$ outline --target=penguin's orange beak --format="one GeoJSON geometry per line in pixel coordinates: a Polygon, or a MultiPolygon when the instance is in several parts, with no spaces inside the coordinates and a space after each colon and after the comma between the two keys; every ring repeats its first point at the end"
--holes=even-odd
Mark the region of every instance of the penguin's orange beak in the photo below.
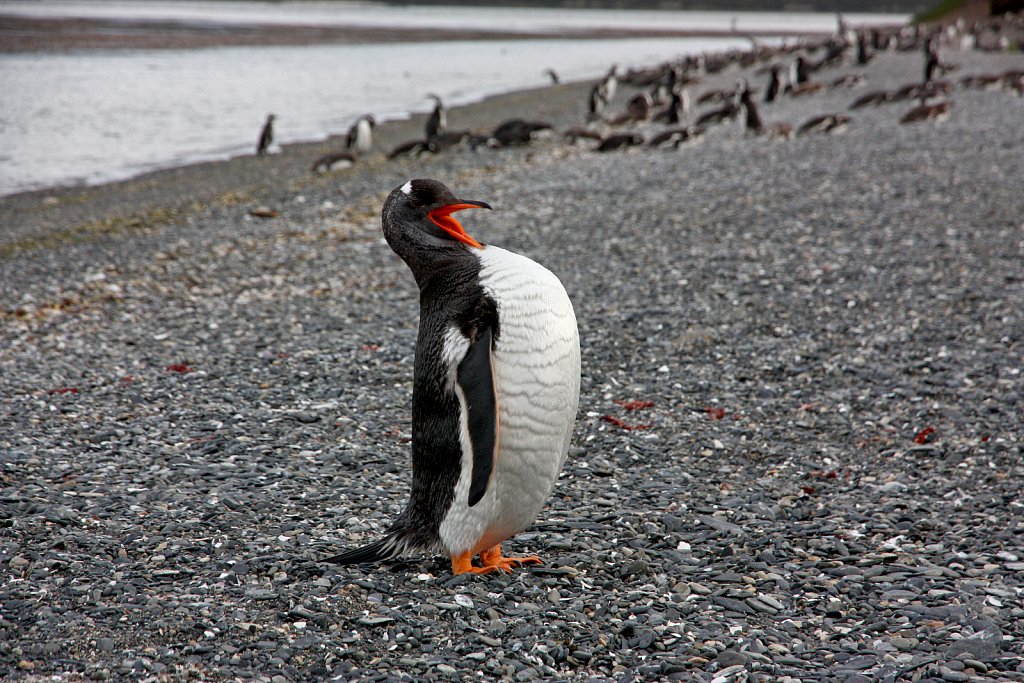
{"type": "Polygon", "coordinates": [[[428,218],[436,225],[453,238],[470,246],[482,249],[483,245],[467,234],[460,223],[451,216],[452,213],[466,209],[481,208],[491,209],[492,207],[484,202],[464,200],[462,202],[443,206],[428,212],[428,218]]]}

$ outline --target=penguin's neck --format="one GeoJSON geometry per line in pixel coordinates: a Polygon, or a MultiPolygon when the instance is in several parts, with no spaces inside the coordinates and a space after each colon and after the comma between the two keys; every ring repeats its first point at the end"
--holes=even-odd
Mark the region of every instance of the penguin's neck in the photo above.
{"type": "Polygon", "coordinates": [[[431,246],[418,248],[404,259],[412,272],[419,288],[423,292],[446,290],[454,291],[478,280],[480,268],[480,258],[473,252],[475,248],[458,245],[445,245],[441,247],[431,246]]]}

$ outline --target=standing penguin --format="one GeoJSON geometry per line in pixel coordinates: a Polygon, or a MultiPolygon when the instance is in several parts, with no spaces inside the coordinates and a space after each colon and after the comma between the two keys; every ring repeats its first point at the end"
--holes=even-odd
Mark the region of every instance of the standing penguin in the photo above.
{"type": "Polygon", "coordinates": [[[271,113],[267,117],[266,121],[261,130],[258,141],[256,155],[261,156],[267,154],[269,149],[273,142],[274,137],[273,124],[276,118],[275,114],[271,113]]]}
{"type": "Polygon", "coordinates": [[[782,66],[777,64],[772,66],[771,73],[771,77],[765,95],[764,102],[769,103],[773,102],[777,97],[783,88],[782,79],[782,66]]]}
{"type": "Polygon", "coordinates": [[[372,149],[372,130],[376,125],[376,121],[373,115],[368,114],[359,117],[349,130],[346,137],[346,149],[357,154],[366,154],[372,149]]]}
{"type": "Polygon", "coordinates": [[[924,77],[924,82],[929,83],[934,79],[936,72],[941,66],[936,43],[933,38],[926,41],[924,49],[925,54],[924,77]]]}
{"type": "Polygon", "coordinates": [[[759,135],[765,132],[765,125],[759,113],[751,92],[746,81],[744,79],[740,95],[740,106],[744,114],[744,122],[745,130],[753,133],[759,135]]]}
{"type": "Polygon", "coordinates": [[[809,71],[807,61],[802,55],[798,55],[795,60],[791,65],[789,83],[790,89],[809,81],[809,71]]]}
{"type": "Polygon", "coordinates": [[[432,94],[427,96],[435,101],[435,107],[425,123],[425,136],[428,142],[447,132],[447,124],[446,109],[440,97],[436,95],[432,94]]]}
{"type": "Polygon", "coordinates": [[[352,564],[388,560],[412,550],[448,553],[454,573],[511,571],[512,567],[540,562],[538,557],[502,557],[500,543],[530,526],[549,496],[566,457],[578,404],[580,377],[579,337],[572,305],[560,281],[549,270],[527,258],[474,240],[450,214],[463,209],[492,207],[483,202],[457,199],[447,187],[435,180],[413,179],[391,192],[382,209],[383,234],[391,247],[409,266],[420,289],[420,319],[415,358],[412,415],[412,486],[409,502],[381,540],[330,558],[329,562],[352,564]],[[477,554],[482,566],[471,564],[477,554]]]}

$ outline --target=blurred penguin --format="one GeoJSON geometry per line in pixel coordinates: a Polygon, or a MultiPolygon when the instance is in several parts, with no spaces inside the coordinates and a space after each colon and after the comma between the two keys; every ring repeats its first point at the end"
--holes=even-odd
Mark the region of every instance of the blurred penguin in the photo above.
{"type": "Polygon", "coordinates": [[[261,130],[258,141],[256,153],[259,157],[268,153],[269,149],[273,143],[274,137],[273,125],[276,118],[275,114],[271,113],[268,116],[261,130]]]}
{"type": "Polygon", "coordinates": [[[346,137],[346,149],[352,152],[360,154],[366,154],[372,149],[372,132],[376,125],[376,119],[371,115],[367,114],[356,120],[349,130],[346,137]]]}
{"type": "Polygon", "coordinates": [[[447,131],[447,121],[446,110],[440,96],[433,94],[427,96],[435,101],[435,106],[425,125],[425,134],[428,141],[435,139],[447,131]]]}

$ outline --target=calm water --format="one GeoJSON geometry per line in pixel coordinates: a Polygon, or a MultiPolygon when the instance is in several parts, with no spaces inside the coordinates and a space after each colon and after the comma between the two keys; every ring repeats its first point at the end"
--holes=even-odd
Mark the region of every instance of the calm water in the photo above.
{"type": "MultiPolygon", "coordinates": [[[[596,77],[614,63],[624,67],[650,65],[684,54],[749,45],[744,39],[666,39],[575,41],[542,38],[544,31],[589,29],[602,26],[727,28],[734,18],[741,30],[788,28],[830,30],[836,25],[834,15],[797,15],[655,12],[550,11],[476,8],[410,8],[324,3],[181,3],[165,2],[65,3],[45,2],[0,2],[0,12],[45,16],[90,16],[175,19],[189,21],[426,26],[451,26],[457,19],[465,26],[514,28],[539,33],[536,40],[282,47],[248,47],[155,51],[92,51],[69,54],[0,55],[0,195],[55,186],[101,183],[129,177],[154,169],[251,153],[266,112],[277,113],[277,140],[283,143],[314,140],[345,131],[356,116],[370,111],[383,120],[429,109],[428,92],[437,92],[450,104],[467,103],[493,94],[546,84],[543,68],[554,66],[565,80],[596,77]]],[[[877,22],[880,18],[850,15],[849,20],[877,22]]]]}

